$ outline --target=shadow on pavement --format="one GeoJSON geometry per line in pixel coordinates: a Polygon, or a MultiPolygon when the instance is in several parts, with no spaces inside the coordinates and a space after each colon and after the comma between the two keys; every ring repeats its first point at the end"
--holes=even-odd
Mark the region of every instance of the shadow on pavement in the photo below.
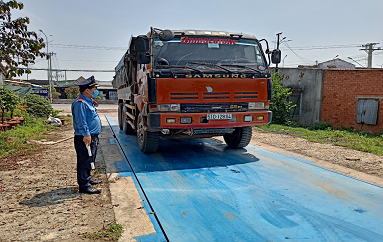
{"type": "Polygon", "coordinates": [[[73,199],[78,197],[83,194],[78,193],[78,188],[76,187],[70,187],[66,188],[61,188],[54,190],[37,194],[35,196],[28,200],[23,200],[18,204],[33,207],[40,207],[54,205],[60,204],[73,200],[73,199]]]}
{"type": "Polygon", "coordinates": [[[223,143],[217,140],[205,138],[206,139],[177,140],[160,138],[159,143],[158,152],[151,154],[142,154],[139,148],[136,135],[127,135],[116,126],[111,126],[116,135],[128,160],[132,165],[135,172],[142,172],[165,171],[173,170],[196,169],[218,167],[226,167],[234,165],[256,162],[260,161],[256,156],[250,153],[245,148],[237,149],[233,149],[229,148],[223,143]]]}

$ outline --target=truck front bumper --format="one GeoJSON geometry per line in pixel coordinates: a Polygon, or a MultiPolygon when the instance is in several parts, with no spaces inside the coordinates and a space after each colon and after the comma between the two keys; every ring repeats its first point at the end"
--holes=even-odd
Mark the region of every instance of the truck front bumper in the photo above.
{"type": "Polygon", "coordinates": [[[240,127],[264,125],[270,123],[272,118],[272,111],[255,111],[251,112],[232,112],[232,119],[214,120],[207,120],[206,113],[148,113],[147,125],[148,129],[187,129],[191,128],[195,129],[218,128],[240,127]],[[190,123],[181,123],[185,120],[190,120],[190,123]]]}

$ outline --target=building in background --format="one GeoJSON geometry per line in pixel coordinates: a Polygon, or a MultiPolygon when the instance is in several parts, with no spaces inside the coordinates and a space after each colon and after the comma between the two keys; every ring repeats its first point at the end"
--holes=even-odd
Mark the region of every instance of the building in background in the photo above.
{"type": "MultiPolygon", "coordinates": [[[[117,91],[112,85],[112,81],[100,81],[96,79],[96,81],[99,85],[98,89],[100,93],[100,96],[102,100],[117,100],[117,91]]],[[[56,91],[56,92],[60,93],[59,99],[67,99],[67,97],[65,91],[66,88],[75,86],[82,81],[87,79],[81,76],[75,80],[57,81],[53,81],[53,87],[56,91]]],[[[29,82],[33,84],[45,86],[49,86],[49,81],[47,80],[29,80],[29,82]]]]}
{"type": "Polygon", "coordinates": [[[365,69],[355,68],[357,69],[319,68],[279,68],[279,73],[282,78],[281,83],[284,86],[290,88],[291,92],[290,101],[296,105],[292,118],[301,125],[305,126],[309,126],[319,122],[331,124],[335,128],[353,128],[358,131],[363,131],[375,134],[383,133],[383,69],[365,69]]]}
{"type": "Polygon", "coordinates": [[[331,60],[325,62],[319,63],[317,68],[322,69],[354,69],[356,68],[354,64],[348,62],[338,58],[331,60]]]}
{"type": "Polygon", "coordinates": [[[351,63],[338,58],[330,60],[314,65],[299,65],[298,68],[311,68],[316,69],[314,68],[321,69],[356,69],[356,67],[355,65],[351,63]]]}

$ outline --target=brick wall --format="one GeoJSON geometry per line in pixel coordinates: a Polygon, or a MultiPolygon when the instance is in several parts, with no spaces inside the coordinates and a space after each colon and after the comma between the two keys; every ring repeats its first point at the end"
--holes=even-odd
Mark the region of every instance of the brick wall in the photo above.
{"type": "Polygon", "coordinates": [[[337,128],[344,127],[352,127],[360,131],[364,131],[376,134],[383,131],[383,69],[356,69],[354,70],[325,70],[324,74],[323,95],[321,115],[321,122],[326,122],[337,128]],[[355,97],[380,97],[379,101],[379,105],[377,125],[359,124],[356,123],[356,114],[358,99],[355,97]]]}

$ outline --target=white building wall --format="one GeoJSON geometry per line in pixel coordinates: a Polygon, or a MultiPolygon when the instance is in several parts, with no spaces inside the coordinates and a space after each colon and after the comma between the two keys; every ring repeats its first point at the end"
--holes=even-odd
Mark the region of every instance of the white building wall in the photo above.
{"type": "Polygon", "coordinates": [[[318,64],[318,68],[321,69],[355,69],[355,65],[353,64],[340,59],[333,59],[335,60],[331,60],[321,63],[318,64]]]}

